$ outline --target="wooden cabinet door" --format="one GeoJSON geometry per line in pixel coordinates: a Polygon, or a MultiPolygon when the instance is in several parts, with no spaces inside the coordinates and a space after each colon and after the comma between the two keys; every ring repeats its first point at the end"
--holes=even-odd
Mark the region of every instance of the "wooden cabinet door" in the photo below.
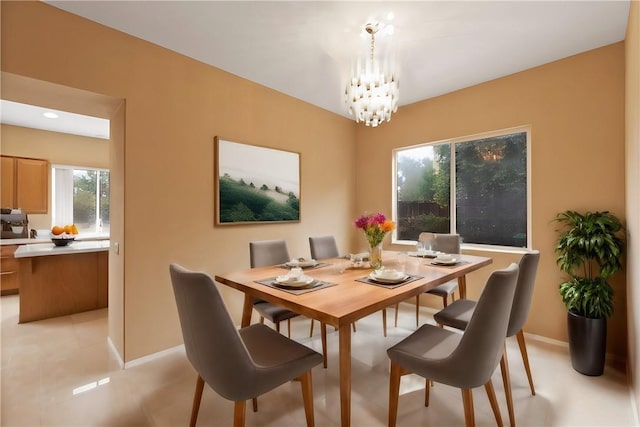
{"type": "Polygon", "coordinates": [[[0,203],[0,207],[5,208],[14,208],[15,182],[15,169],[14,158],[2,156],[0,165],[1,171],[1,180],[0,195],[1,199],[0,203]]]}
{"type": "Polygon", "coordinates": [[[19,266],[17,261],[14,257],[14,253],[17,248],[17,245],[4,245],[0,247],[0,294],[2,295],[18,293],[19,289],[19,277],[18,270],[19,266]]]}
{"type": "Polygon", "coordinates": [[[49,162],[45,160],[22,158],[16,158],[16,207],[20,208],[27,213],[44,214],[48,212],[48,202],[49,162]]]}

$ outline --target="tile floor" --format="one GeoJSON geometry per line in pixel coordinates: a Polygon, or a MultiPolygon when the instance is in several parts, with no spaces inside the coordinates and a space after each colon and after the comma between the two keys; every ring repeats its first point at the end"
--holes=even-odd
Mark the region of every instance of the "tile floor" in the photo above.
{"type": "MultiPolygon", "coordinates": [[[[183,351],[176,351],[122,371],[107,346],[107,310],[99,310],[21,325],[17,324],[18,296],[1,297],[2,340],[1,387],[1,426],[188,426],[196,376],[183,351]]],[[[537,394],[531,397],[515,340],[509,339],[508,344],[516,418],[520,426],[628,426],[636,424],[624,373],[608,368],[601,377],[585,377],[571,369],[566,348],[529,340],[528,346],[537,394]]],[[[380,313],[359,320],[353,341],[352,425],[358,427],[387,425],[388,385],[388,361],[385,350],[413,331],[414,319],[413,305],[402,303],[398,328],[390,326],[387,338],[383,338],[380,313]]],[[[460,390],[439,384],[432,389],[430,408],[423,407],[424,380],[410,375],[402,378],[398,426],[460,426],[464,424],[460,390]]],[[[290,382],[259,398],[259,412],[247,411],[247,426],[305,426],[299,382],[290,382]]],[[[315,417],[318,427],[339,426],[339,394],[337,360],[337,333],[328,327],[329,369],[318,367],[313,370],[315,417]]],[[[232,424],[233,405],[205,387],[197,426],[228,426],[232,424]]],[[[484,389],[473,391],[477,426],[495,426],[484,389]]],[[[292,337],[320,351],[320,335],[308,338],[309,319],[298,318],[293,321],[292,337]]],[[[508,419],[499,369],[493,379],[505,424],[508,419]]],[[[423,311],[421,320],[433,322],[428,311],[423,311]]]]}

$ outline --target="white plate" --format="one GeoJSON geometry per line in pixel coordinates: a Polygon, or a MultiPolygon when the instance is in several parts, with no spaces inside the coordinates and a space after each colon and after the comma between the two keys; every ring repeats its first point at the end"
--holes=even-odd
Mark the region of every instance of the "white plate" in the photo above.
{"type": "Polygon", "coordinates": [[[290,261],[286,263],[285,262],[285,266],[290,267],[295,267],[306,268],[315,266],[319,263],[316,260],[312,259],[311,260],[299,261],[290,261]]]}
{"type": "Polygon", "coordinates": [[[405,275],[404,274],[397,278],[384,278],[376,276],[375,273],[371,273],[369,277],[373,280],[378,282],[392,284],[399,283],[407,279],[409,277],[405,275]]]}
{"type": "Polygon", "coordinates": [[[301,276],[296,279],[290,277],[286,275],[276,277],[276,281],[279,285],[294,288],[305,287],[313,283],[314,279],[310,277],[305,275],[301,276]]]}
{"type": "Polygon", "coordinates": [[[430,262],[433,264],[436,265],[452,265],[459,261],[455,258],[453,258],[449,260],[442,260],[434,259],[430,262]]]}
{"type": "Polygon", "coordinates": [[[438,257],[436,256],[442,253],[437,251],[416,252],[414,252],[416,251],[412,252],[408,252],[409,257],[410,256],[417,257],[429,258],[433,258],[438,257]]]}

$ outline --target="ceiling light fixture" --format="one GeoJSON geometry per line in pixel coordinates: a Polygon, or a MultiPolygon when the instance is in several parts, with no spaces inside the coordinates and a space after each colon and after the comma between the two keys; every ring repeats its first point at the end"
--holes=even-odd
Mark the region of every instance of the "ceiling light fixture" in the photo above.
{"type": "Polygon", "coordinates": [[[348,83],[345,90],[345,100],[349,114],[354,115],[356,122],[364,121],[366,126],[376,127],[384,121],[390,121],[391,114],[397,111],[399,88],[399,82],[392,72],[384,72],[380,63],[374,60],[375,33],[382,27],[380,23],[368,23],[365,27],[366,32],[371,35],[370,52],[370,60],[365,62],[364,67],[359,67],[348,83]]]}
{"type": "Polygon", "coordinates": [[[48,111],[42,114],[48,118],[55,119],[59,117],[58,114],[48,111]]]}

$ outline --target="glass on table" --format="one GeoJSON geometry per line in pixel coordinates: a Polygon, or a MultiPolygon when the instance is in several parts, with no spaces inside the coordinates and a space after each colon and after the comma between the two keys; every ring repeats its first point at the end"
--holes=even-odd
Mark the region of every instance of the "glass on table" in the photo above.
{"type": "Polygon", "coordinates": [[[336,269],[339,274],[343,273],[348,269],[351,264],[352,263],[348,260],[344,259],[340,259],[340,260],[336,262],[336,269]]]}
{"type": "Polygon", "coordinates": [[[363,267],[364,266],[364,262],[363,257],[361,254],[350,254],[350,258],[351,266],[357,268],[363,267]]]}
{"type": "Polygon", "coordinates": [[[416,250],[419,256],[420,255],[425,255],[432,252],[432,242],[429,240],[425,240],[423,241],[418,241],[416,245],[416,250]]]}
{"type": "Polygon", "coordinates": [[[408,253],[406,252],[399,252],[397,255],[397,270],[403,272],[401,273],[406,273],[407,269],[408,257],[408,253]]]}

